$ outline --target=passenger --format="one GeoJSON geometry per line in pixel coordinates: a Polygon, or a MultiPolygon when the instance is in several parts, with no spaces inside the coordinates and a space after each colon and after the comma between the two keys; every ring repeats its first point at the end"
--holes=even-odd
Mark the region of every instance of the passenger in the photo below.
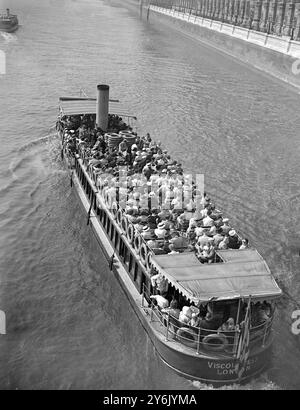
{"type": "Polygon", "coordinates": [[[197,243],[201,251],[202,249],[203,251],[204,246],[208,246],[209,244],[209,239],[210,239],[205,230],[202,235],[199,236],[197,243]]]}
{"type": "Polygon", "coordinates": [[[229,331],[233,331],[236,330],[235,322],[233,318],[230,318],[217,330],[225,332],[229,331]]]}
{"type": "Polygon", "coordinates": [[[156,305],[161,309],[167,308],[169,305],[169,304],[168,300],[164,297],[160,295],[151,295],[150,297],[153,301],[155,305],[156,305]]]}
{"type": "Polygon", "coordinates": [[[164,239],[167,232],[167,230],[165,228],[165,224],[164,222],[160,222],[159,224],[158,222],[157,229],[154,230],[156,231],[154,231],[158,239],[164,239]]]}
{"type": "Polygon", "coordinates": [[[214,316],[211,310],[209,310],[206,315],[204,319],[201,319],[199,325],[201,329],[212,330],[216,330],[220,327],[222,323],[222,319],[218,316],[214,316]]]}
{"type": "Polygon", "coordinates": [[[148,216],[147,221],[148,224],[151,229],[155,230],[157,227],[157,220],[158,218],[157,213],[155,209],[152,209],[151,213],[152,214],[148,216]]]}
{"type": "Polygon", "coordinates": [[[151,279],[151,285],[158,291],[160,295],[165,296],[167,295],[169,284],[168,286],[168,282],[159,272],[158,274],[151,276],[150,281],[151,279]]]}
{"type": "Polygon", "coordinates": [[[198,257],[202,263],[212,263],[214,259],[215,255],[215,251],[213,246],[209,243],[208,245],[203,247],[203,250],[199,249],[198,257]]]}
{"type": "Polygon", "coordinates": [[[170,302],[170,306],[167,308],[165,308],[161,311],[164,313],[166,313],[173,317],[179,320],[180,310],[178,307],[178,301],[174,299],[170,302]]]}
{"type": "Polygon", "coordinates": [[[249,246],[249,242],[247,238],[243,239],[242,238],[242,243],[239,249],[247,249],[249,246]]]}
{"type": "Polygon", "coordinates": [[[195,228],[193,227],[191,227],[188,233],[188,239],[189,243],[194,245],[195,244],[197,240],[197,236],[195,232],[195,228]]]}
{"type": "Polygon", "coordinates": [[[162,248],[165,252],[165,253],[169,254],[171,251],[170,247],[170,243],[168,239],[168,233],[167,235],[166,233],[167,236],[165,236],[164,241],[162,247],[162,248]]]}
{"type": "Polygon", "coordinates": [[[159,248],[159,243],[158,243],[156,235],[153,234],[151,238],[151,239],[148,240],[147,245],[150,249],[155,249],[159,248]]]}
{"type": "Polygon", "coordinates": [[[148,163],[144,166],[143,171],[143,173],[148,181],[149,181],[153,171],[151,167],[151,165],[152,164],[148,163]]]}
{"type": "Polygon", "coordinates": [[[186,239],[180,236],[178,232],[174,232],[171,236],[172,237],[170,240],[171,245],[173,246],[175,251],[187,247],[187,243],[186,239]]]}
{"type": "Polygon", "coordinates": [[[226,235],[230,233],[228,232],[232,229],[231,228],[229,225],[229,220],[230,219],[226,218],[224,219],[223,220],[223,225],[221,226],[223,235],[226,235]]]}
{"type": "Polygon", "coordinates": [[[202,236],[206,230],[206,228],[204,228],[203,224],[203,220],[199,220],[195,222],[197,223],[196,224],[195,233],[197,237],[202,236]]]}
{"type": "Polygon", "coordinates": [[[151,239],[152,239],[153,233],[153,232],[148,225],[145,225],[143,228],[143,232],[142,230],[141,235],[145,241],[147,241],[151,239]]]}
{"type": "Polygon", "coordinates": [[[205,216],[203,220],[203,226],[206,227],[212,227],[214,225],[214,221],[210,216],[212,212],[208,210],[206,218],[205,216]]]}
{"type": "Polygon", "coordinates": [[[229,249],[239,249],[240,245],[240,241],[238,236],[235,230],[234,231],[233,229],[229,231],[229,237],[228,244],[227,244],[229,249]]]}
{"type": "Polygon", "coordinates": [[[206,192],[204,192],[202,197],[201,200],[201,204],[203,207],[207,206],[210,202],[210,198],[208,197],[206,192]]]}
{"type": "Polygon", "coordinates": [[[213,237],[214,237],[214,234],[215,236],[217,232],[217,228],[214,224],[213,227],[212,225],[208,232],[208,236],[213,237]]]}
{"type": "Polygon", "coordinates": [[[203,218],[201,214],[198,213],[200,212],[196,212],[192,218],[190,219],[189,226],[189,230],[193,225],[196,228],[198,222],[202,220],[203,220],[203,218]]]}
{"type": "Polygon", "coordinates": [[[189,323],[192,318],[192,313],[193,313],[189,306],[184,306],[181,311],[179,317],[179,321],[185,324],[189,324],[189,323]]]}
{"type": "Polygon", "coordinates": [[[146,136],[146,141],[150,144],[152,140],[149,133],[147,133],[146,136]]]}
{"type": "Polygon", "coordinates": [[[148,212],[146,209],[143,209],[140,213],[141,222],[145,224],[149,223],[148,222],[149,213],[148,212]]]}
{"type": "Polygon", "coordinates": [[[215,235],[213,237],[214,241],[214,245],[217,249],[221,241],[223,241],[224,237],[222,234],[222,229],[218,228],[215,235]]]}
{"type": "Polygon", "coordinates": [[[192,317],[189,323],[190,326],[195,327],[199,327],[201,319],[200,318],[199,314],[195,313],[192,313],[192,317]]]}
{"type": "Polygon", "coordinates": [[[259,325],[264,323],[270,319],[271,315],[271,305],[266,302],[262,302],[264,303],[259,303],[258,307],[256,308],[257,310],[257,324],[259,325]]]}
{"type": "Polygon", "coordinates": [[[158,213],[158,216],[161,222],[166,220],[170,215],[170,211],[167,209],[162,209],[161,212],[158,213]]]}
{"type": "Polygon", "coordinates": [[[223,240],[219,243],[218,249],[223,250],[224,250],[228,249],[229,237],[228,235],[225,235],[223,240]]]}
{"type": "Polygon", "coordinates": [[[133,223],[133,221],[135,221],[134,213],[134,209],[130,208],[126,210],[126,214],[125,214],[128,221],[128,222],[133,223]]]}

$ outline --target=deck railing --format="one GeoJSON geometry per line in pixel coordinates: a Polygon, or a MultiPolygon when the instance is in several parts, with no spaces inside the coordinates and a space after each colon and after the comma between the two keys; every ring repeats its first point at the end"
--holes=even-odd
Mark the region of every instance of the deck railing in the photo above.
{"type": "MultiPolygon", "coordinates": [[[[237,325],[235,331],[208,330],[204,328],[196,327],[183,323],[166,311],[162,310],[153,303],[149,296],[149,290],[144,283],[142,298],[142,308],[150,315],[150,322],[158,322],[162,328],[162,332],[165,336],[166,340],[171,340],[182,344],[196,351],[197,354],[204,353],[213,352],[230,357],[236,358],[241,327],[237,325]]],[[[256,346],[264,347],[271,333],[273,318],[272,318],[261,324],[250,328],[250,348],[256,346]]]]}

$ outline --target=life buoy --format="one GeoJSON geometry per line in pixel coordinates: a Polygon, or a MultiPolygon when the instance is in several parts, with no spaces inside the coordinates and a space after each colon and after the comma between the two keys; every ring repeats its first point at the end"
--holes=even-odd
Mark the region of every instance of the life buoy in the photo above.
{"type": "Polygon", "coordinates": [[[114,216],[114,220],[115,219],[117,218],[118,208],[117,203],[115,202],[112,203],[112,208],[111,208],[113,216],[114,216]]]}
{"type": "Polygon", "coordinates": [[[141,261],[145,267],[147,263],[148,251],[147,247],[145,243],[142,243],[140,249],[140,253],[139,253],[141,260],[141,261]]]}
{"type": "Polygon", "coordinates": [[[128,221],[126,217],[124,216],[123,216],[121,221],[121,225],[122,229],[123,230],[126,235],[127,233],[128,225],[128,221]]]}
{"type": "Polygon", "coordinates": [[[134,241],[134,248],[137,254],[139,254],[141,246],[141,242],[142,240],[140,236],[138,235],[136,235],[134,241]]]}
{"type": "Polygon", "coordinates": [[[150,273],[152,269],[152,254],[149,252],[147,256],[146,263],[146,267],[148,272],[150,273]]]}
{"type": "Polygon", "coordinates": [[[210,334],[205,337],[204,338],[202,342],[205,349],[212,351],[221,351],[225,349],[226,348],[228,344],[228,340],[224,334],[223,333],[220,333],[216,334],[210,334]]]}
{"type": "Polygon", "coordinates": [[[118,209],[117,214],[117,221],[119,225],[121,225],[122,217],[122,213],[121,209],[118,209]]]}
{"type": "Polygon", "coordinates": [[[181,327],[177,332],[177,337],[180,342],[185,345],[191,348],[196,348],[197,346],[198,336],[192,329],[185,327],[181,327]]]}
{"type": "Polygon", "coordinates": [[[133,243],[134,239],[134,229],[133,225],[129,223],[127,229],[127,237],[130,242],[133,243]]]}

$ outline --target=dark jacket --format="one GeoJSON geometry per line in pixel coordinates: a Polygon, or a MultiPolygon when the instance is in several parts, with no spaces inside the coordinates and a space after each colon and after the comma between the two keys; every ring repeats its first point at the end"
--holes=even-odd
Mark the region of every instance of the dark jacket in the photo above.
{"type": "Polygon", "coordinates": [[[239,238],[236,236],[229,236],[228,248],[231,249],[239,249],[240,245],[239,238]]]}

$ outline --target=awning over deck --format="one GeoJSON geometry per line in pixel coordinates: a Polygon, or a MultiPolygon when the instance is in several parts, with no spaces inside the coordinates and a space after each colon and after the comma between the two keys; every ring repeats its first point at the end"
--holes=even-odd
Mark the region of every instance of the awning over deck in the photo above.
{"type": "MultiPolygon", "coordinates": [[[[62,116],[90,114],[96,114],[96,98],[72,97],[60,97],[59,102],[59,106],[60,112],[62,116]]],[[[121,103],[114,100],[110,100],[109,105],[109,113],[117,115],[124,117],[132,118],[136,119],[136,117],[125,108],[121,103]]]]}
{"type": "Polygon", "coordinates": [[[220,256],[227,261],[222,263],[201,264],[193,253],[186,253],[170,255],[153,255],[152,260],[155,268],[165,276],[168,281],[186,297],[190,300],[196,303],[205,303],[211,300],[224,300],[244,298],[245,299],[250,296],[254,299],[273,299],[281,295],[281,291],[271,273],[266,263],[256,250],[248,250],[244,251],[237,250],[221,251],[220,256]]]}

